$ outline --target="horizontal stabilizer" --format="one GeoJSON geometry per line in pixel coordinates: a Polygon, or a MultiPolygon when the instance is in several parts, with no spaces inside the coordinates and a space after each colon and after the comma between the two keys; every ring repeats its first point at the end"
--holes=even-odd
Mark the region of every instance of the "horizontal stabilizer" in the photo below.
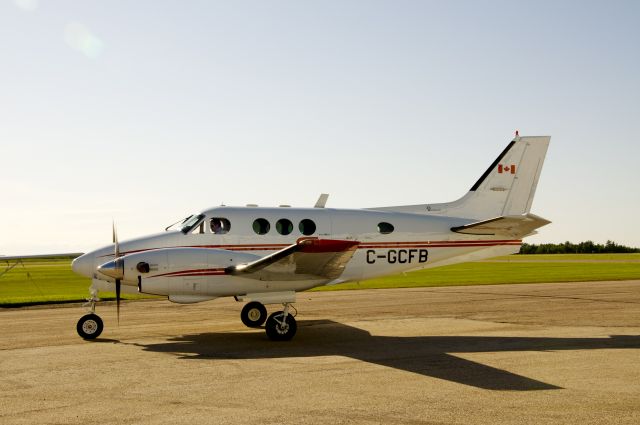
{"type": "Polygon", "coordinates": [[[533,233],[536,229],[541,227],[550,223],[550,221],[530,213],[525,215],[515,216],[503,216],[450,228],[454,232],[463,234],[493,236],[500,236],[519,239],[533,233]]]}

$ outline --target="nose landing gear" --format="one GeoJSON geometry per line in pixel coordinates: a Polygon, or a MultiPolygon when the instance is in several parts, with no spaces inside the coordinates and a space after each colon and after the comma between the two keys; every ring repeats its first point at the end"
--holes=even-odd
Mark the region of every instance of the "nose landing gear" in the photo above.
{"type": "Polygon", "coordinates": [[[88,340],[94,339],[98,337],[101,333],[103,329],[103,323],[100,317],[95,314],[91,313],[85,315],[81,317],[77,324],[77,332],[83,339],[88,340]]]}
{"type": "Polygon", "coordinates": [[[103,321],[95,312],[95,306],[96,302],[101,300],[97,297],[98,290],[92,287],[88,290],[90,291],[90,296],[82,307],[86,307],[89,313],[81,317],[78,322],[76,327],[78,335],[86,340],[96,339],[101,333],[103,329],[103,321]]]}

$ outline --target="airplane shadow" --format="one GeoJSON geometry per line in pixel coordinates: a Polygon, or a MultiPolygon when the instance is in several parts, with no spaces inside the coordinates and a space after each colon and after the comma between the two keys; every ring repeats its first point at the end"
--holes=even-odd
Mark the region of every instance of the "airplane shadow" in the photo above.
{"type": "Polygon", "coordinates": [[[267,359],[339,355],[375,364],[484,389],[522,391],[560,389],[560,387],[462,358],[449,353],[478,353],[483,352],[581,350],[616,348],[640,348],[640,336],[613,336],[606,338],[493,337],[489,336],[429,336],[409,337],[375,336],[364,330],[327,320],[298,322],[299,330],[294,340],[287,342],[273,342],[268,340],[263,332],[207,333],[180,336],[171,338],[167,342],[151,344],[134,344],[147,351],[175,354],[185,359],[267,359]]]}

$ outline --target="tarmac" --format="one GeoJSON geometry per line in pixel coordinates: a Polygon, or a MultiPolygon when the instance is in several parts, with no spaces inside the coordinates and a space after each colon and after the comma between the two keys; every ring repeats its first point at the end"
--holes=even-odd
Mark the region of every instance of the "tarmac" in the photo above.
{"type": "Polygon", "coordinates": [[[99,305],[97,311],[105,321],[105,330],[98,341],[84,341],[75,333],[76,322],[85,311],[79,306],[0,310],[0,424],[517,424],[640,424],[640,281],[617,282],[559,283],[298,293],[298,333],[291,342],[270,342],[262,329],[246,329],[238,319],[242,304],[226,298],[194,305],[177,305],[164,301],[124,302],[118,327],[113,303],[99,305]]]}

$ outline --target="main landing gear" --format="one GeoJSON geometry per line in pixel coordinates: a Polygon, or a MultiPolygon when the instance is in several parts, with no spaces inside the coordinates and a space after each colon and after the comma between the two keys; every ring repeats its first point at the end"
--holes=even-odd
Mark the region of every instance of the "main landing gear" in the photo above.
{"type": "Polygon", "coordinates": [[[267,320],[265,327],[267,335],[271,340],[278,341],[287,341],[292,339],[297,330],[297,325],[294,316],[289,313],[290,305],[289,303],[284,303],[284,311],[279,311],[271,314],[267,320]]]}
{"type": "Polygon", "coordinates": [[[81,317],[78,322],[76,328],[79,336],[86,340],[96,339],[101,333],[103,329],[103,321],[99,316],[95,314],[95,306],[96,302],[101,300],[97,296],[98,290],[94,288],[90,288],[90,296],[87,300],[87,302],[82,306],[88,309],[89,313],[81,317]]]}
{"type": "Polygon", "coordinates": [[[248,327],[253,328],[257,328],[261,326],[267,319],[267,310],[264,305],[258,302],[254,301],[250,302],[244,306],[241,312],[241,319],[244,324],[248,327]]]}
{"type": "Polygon", "coordinates": [[[277,341],[286,341],[291,340],[296,333],[297,329],[296,321],[293,314],[290,313],[291,303],[283,303],[284,311],[279,311],[272,313],[267,319],[267,311],[264,305],[258,302],[254,301],[245,305],[241,313],[241,319],[244,324],[249,327],[254,328],[260,327],[266,321],[265,328],[267,336],[272,340],[277,341]]]}

